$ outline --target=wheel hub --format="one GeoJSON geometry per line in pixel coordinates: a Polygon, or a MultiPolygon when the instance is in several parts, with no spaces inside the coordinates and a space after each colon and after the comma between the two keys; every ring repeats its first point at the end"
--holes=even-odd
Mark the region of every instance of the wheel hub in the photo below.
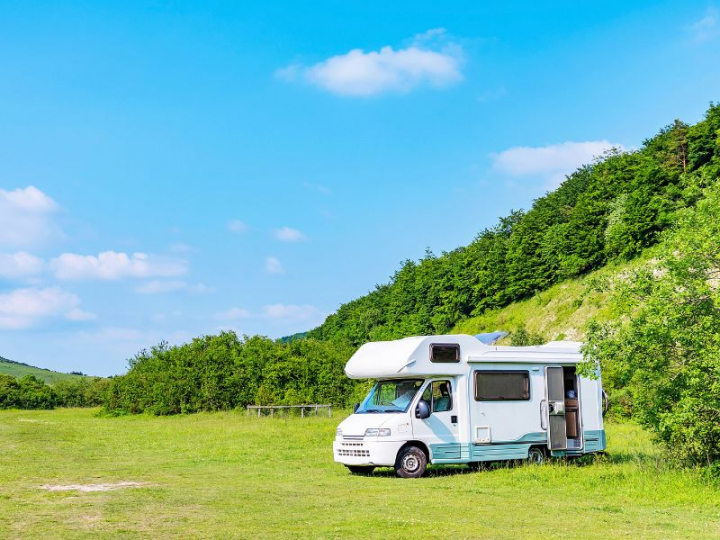
{"type": "Polygon", "coordinates": [[[413,455],[406,455],[403,460],[403,468],[408,471],[411,472],[415,471],[419,466],[419,460],[413,455]]]}

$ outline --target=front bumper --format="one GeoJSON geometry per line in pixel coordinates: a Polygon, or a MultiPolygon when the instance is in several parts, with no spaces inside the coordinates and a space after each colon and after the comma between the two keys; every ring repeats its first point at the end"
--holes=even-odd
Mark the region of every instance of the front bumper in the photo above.
{"type": "Polygon", "coordinates": [[[406,441],[379,441],[375,439],[363,440],[335,440],[333,443],[333,449],[334,461],[345,465],[368,466],[394,466],[398,451],[406,441]]]}

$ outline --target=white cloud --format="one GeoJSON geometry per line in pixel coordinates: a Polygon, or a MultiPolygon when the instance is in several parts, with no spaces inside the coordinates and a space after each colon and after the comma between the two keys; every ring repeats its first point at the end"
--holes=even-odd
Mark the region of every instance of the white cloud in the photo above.
{"type": "Polygon", "coordinates": [[[172,280],[168,281],[154,280],[136,287],[135,291],[144,294],[158,294],[172,292],[187,289],[188,285],[186,282],[172,280]]]}
{"type": "Polygon", "coordinates": [[[404,93],[423,85],[442,88],[462,80],[460,68],[462,53],[461,47],[450,43],[436,50],[431,50],[431,42],[437,42],[446,32],[442,29],[435,29],[417,36],[411,45],[406,48],[396,49],[390,46],[383,47],[378,51],[365,52],[361,49],[353,49],[345,54],[334,56],[311,66],[292,65],[275,72],[278,78],[291,81],[301,79],[330,92],[342,96],[365,97],[386,93],[404,93]]]}
{"type": "Polygon", "coordinates": [[[186,254],[192,252],[193,250],[192,246],[181,242],[177,242],[179,243],[174,243],[169,247],[169,251],[176,254],[186,254]]]}
{"type": "Polygon", "coordinates": [[[610,143],[606,140],[581,142],[567,142],[539,147],[514,147],[497,154],[492,155],[494,170],[511,177],[538,177],[544,179],[552,187],[557,187],[567,176],[583,165],[592,163],[594,159],[612,148],[622,149],[622,145],[610,143]]]}
{"type": "Polygon", "coordinates": [[[477,97],[477,102],[488,102],[495,101],[500,99],[508,93],[503,85],[493,90],[489,90],[484,92],[477,97]]]}
{"type": "Polygon", "coordinates": [[[75,321],[94,319],[93,315],[79,309],[80,300],[76,295],[58,288],[50,288],[36,288],[18,289],[6,294],[0,294],[0,329],[21,329],[34,326],[46,318],[63,316],[67,319],[75,321]]]}
{"type": "Polygon", "coordinates": [[[142,253],[134,253],[130,255],[121,252],[108,251],[100,253],[98,256],[64,253],[50,262],[50,266],[59,280],[82,280],[89,279],[112,280],[132,278],[169,277],[185,274],[187,270],[187,262],[183,260],[155,257],[142,253]]]}
{"type": "Polygon", "coordinates": [[[242,221],[238,219],[233,219],[227,223],[227,228],[232,232],[236,234],[242,234],[246,232],[248,228],[246,224],[242,221]]]}
{"type": "Polygon", "coordinates": [[[251,315],[249,311],[241,308],[233,307],[226,311],[220,312],[215,314],[214,317],[220,320],[230,321],[250,317],[251,315]]]}
{"type": "Polygon", "coordinates": [[[707,9],[705,16],[693,24],[688,27],[693,43],[701,43],[710,41],[720,35],[720,10],[711,7],[707,9]]]}
{"type": "Polygon", "coordinates": [[[79,308],[74,308],[65,314],[65,318],[72,321],[86,321],[95,320],[97,317],[97,315],[83,310],[79,308]]]}
{"type": "Polygon", "coordinates": [[[299,321],[305,321],[315,319],[319,317],[321,313],[316,307],[309,305],[296,305],[279,303],[277,304],[267,305],[263,307],[263,315],[268,318],[275,319],[281,319],[299,321]]]}
{"type": "Polygon", "coordinates": [[[331,190],[327,187],[323,185],[306,182],[303,182],[303,187],[309,190],[316,191],[324,195],[331,195],[331,190]]]}
{"type": "Polygon", "coordinates": [[[33,186],[29,186],[25,188],[8,191],[0,188],[0,245],[15,247],[24,247],[38,244],[51,239],[55,239],[63,235],[52,219],[52,214],[56,212],[58,207],[54,200],[33,186]]]}
{"type": "Polygon", "coordinates": [[[141,294],[158,294],[169,293],[179,291],[183,291],[192,294],[198,294],[213,293],[217,290],[202,283],[192,284],[179,280],[153,280],[142,284],[135,288],[135,291],[141,294]]]}
{"type": "Polygon", "coordinates": [[[0,254],[0,278],[21,278],[41,274],[45,265],[43,260],[35,256],[25,252],[19,252],[12,254],[0,254]]]}
{"type": "Polygon", "coordinates": [[[195,294],[208,294],[217,292],[215,287],[208,286],[203,283],[196,283],[198,284],[188,286],[188,292],[195,294]]]}
{"type": "Polygon", "coordinates": [[[265,268],[268,273],[273,274],[284,274],[284,269],[280,261],[275,257],[266,257],[265,264],[265,268]]]}
{"type": "Polygon", "coordinates": [[[103,343],[115,341],[126,342],[141,343],[145,346],[154,345],[158,341],[148,334],[135,329],[119,327],[107,327],[101,329],[96,332],[81,332],[81,337],[89,341],[103,343]]]}
{"type": "Polygon", "coordinates": [[[305,234],[298,230],[286,226],[275,230],[275,238],[281,241],[288,242],[295,242],[307,240],[307,236],[305,234]]]}

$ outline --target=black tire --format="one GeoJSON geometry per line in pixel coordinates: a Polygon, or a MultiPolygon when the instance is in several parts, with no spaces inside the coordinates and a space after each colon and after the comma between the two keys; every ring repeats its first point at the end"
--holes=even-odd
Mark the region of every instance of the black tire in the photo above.
{"type": "Polygon", "coordinates": [[[414,446],[406,446],[400,450],[396,461],[395,468],[396,475],[401,478],[419,478],[425,473],[427,465],[427,457],[421,448],[414,446]]]}
{"type": "Polygon", "coordinates": [[[366,476],[372,474],[375,468],[374,466],[347,466],[351,474],[357,475],[361,475],[366,476]]]}
{"type": "Polygon", "coordinates": [[[528,460],[527,460],[529,464],[538,465],[544,464],[547,460],[547,454],[545,450],[541,447],[532,447],[529,449],[528,460]]]}

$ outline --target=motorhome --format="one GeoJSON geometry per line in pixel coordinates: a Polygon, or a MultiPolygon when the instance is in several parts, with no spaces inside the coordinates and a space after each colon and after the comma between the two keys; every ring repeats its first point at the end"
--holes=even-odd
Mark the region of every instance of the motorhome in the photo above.
{"type": "Polygon", "coordinates": [[[478,468],[490,461],[518,460],[543,461],[548,457],[572,457],[606,450],[606,441],[603,423],[604,397],[599,370],[591,377],[581,376],[577,367],[583,360],[579,342],[556,341],[540,346],[496,346],[483,335],[439,335],[369,343],[362,346],[346,364],[345,372],[351,379],[374,379],[375,384],[363,401],[355,406],[354,413],[339,425],[333,445],[334,459],[357,474],[369,474],[377,467],[394,467],[397,475],[405,478],[422,476],[428,464],[466,464],[478,468]]]}

